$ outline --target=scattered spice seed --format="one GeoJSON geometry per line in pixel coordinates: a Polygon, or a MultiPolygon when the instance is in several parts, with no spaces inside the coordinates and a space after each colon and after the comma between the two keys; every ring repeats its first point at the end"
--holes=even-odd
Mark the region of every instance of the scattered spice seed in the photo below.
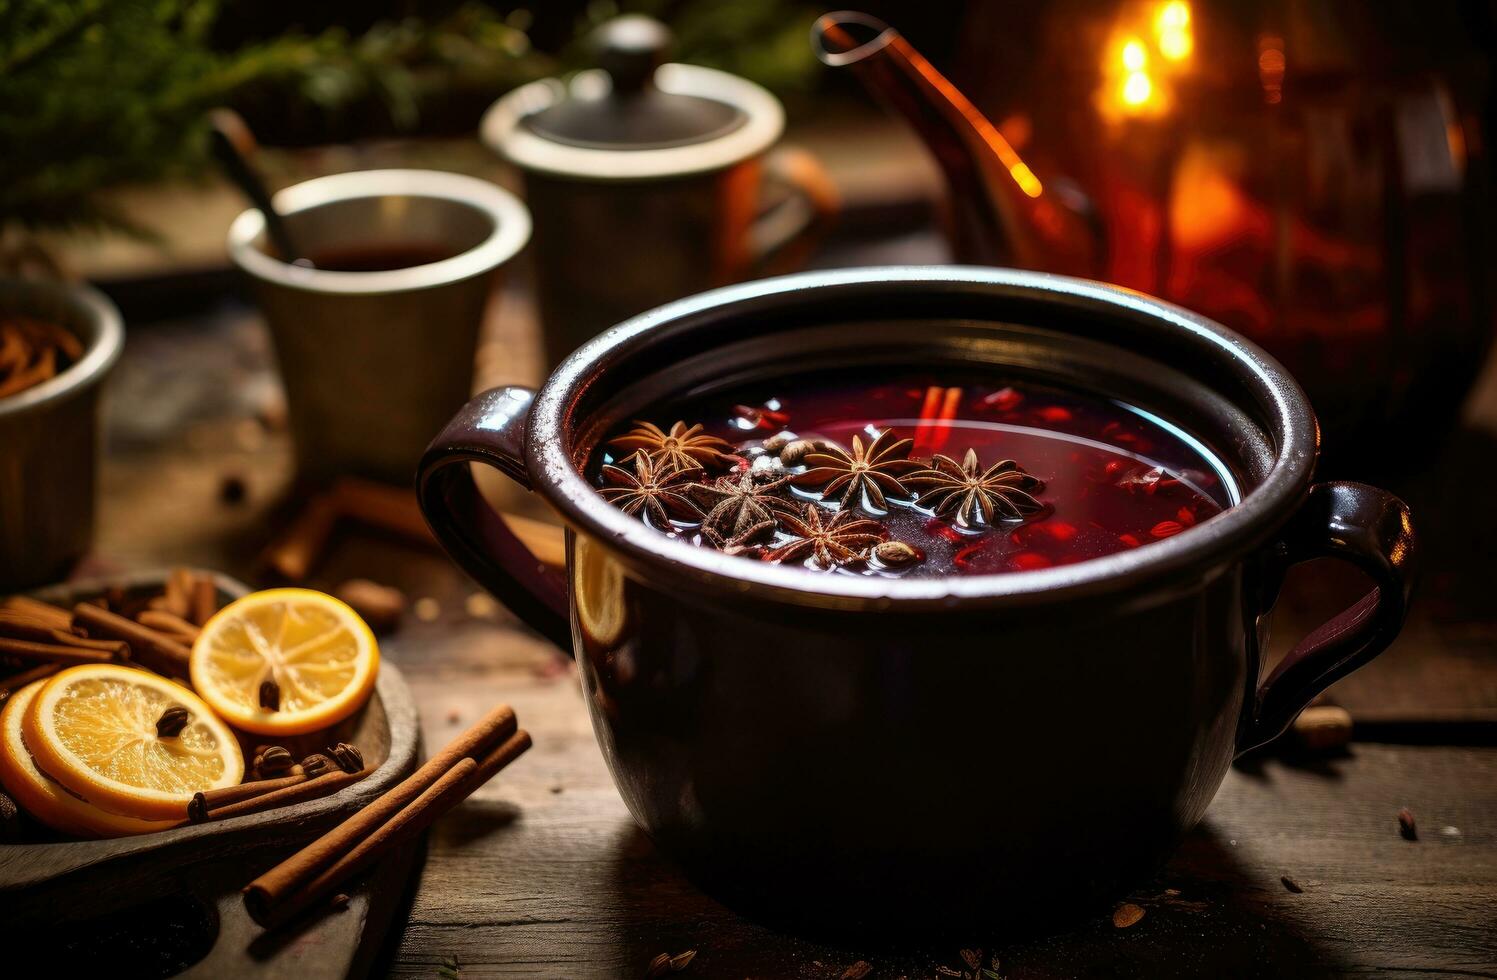
{"type": "Polygon", "coordinates": [[[1304,890],[1300,884],[1294,879],[1287,875],[1283,875],[1280,880],[1284,887],[1290,892],[1296,894],[1301,894],[1304,890]]]}
{"type": "Polygon", "coordinates": [[[902,541],[888,541],[876,545],[873,549],[873,556],[880,564],[893,568],[901,568],[924,561],[925,555],[919,548],[902,541]]]}
{"type": "Polygon", "coordinates": [[[496,600],[486,593],[480,593],[470,594],[465,601],[465,611],[471,617],[477,619],[495,619],[499,613],[499,606],[496,600]]]}
{"type": "Polygon", "coordinates": [[[1405,840],[1414,841],[1418,840],[1416,821],[1414,816],[1409,808],[1405,807],[1398,812],[1398,818],[1400,834],[1405,840]]]}
{"type": "Polygon", "coordinates": [[[331,757],[344,772],[355,773],[362,771],[364,767],[364,760],[361,752],[355,745],[344,742],[339,742],[326,753],[331,757]]]}
{"type": "Polygon", "coordinates": [[[777,455],[796,438],[792,432],[782,431],[762,441],[761,448],[768,454],[777,455]]]}
{"type": "Polygon", "coordinates": [[[259,685],[258,696],[259,705],[262,709],[273,712],[278,711],[280,703],[280,687],[273,679],[266,679],[259,685]]]}
{"type": "Polygon", "coordinates": [[[1352,716],[1343,708],[1333,705],[1313,705],[1304,709],[1292,725],[1293,736],[1298,745],[1309,752],[1331,752],[1343,748],[1351,741],[1354,727],[1352,716]]]}
{"type": "Polygon", "coordinates": [[[869,974],[873,969],[872,964],[863,960],[859,960],[847,968],[842,975],[841,980],[861,980],[869,974]]]}
{"type": "Polygon", "coordinates": [[[158,738],[176,738],[186,726],[190,718],[190,714],[185,707],[174,705],[163,712],[156,724],[158,738]]]}
{"type": "Polygon", "coordinates": [[[441,606],[435,598],[423,597],[416,600],[412,607],[413,612],[417,619],[423,622],[433,622],[441,615],[441,606]]]}
{"type": "Polygon", "coordinates": [[[302,760],[301,766],[305,774],[311,779],[315,779],[337,769],[342,769],[333,760],[323,753],[314,753],[302,760]]]}
{"type": "Polygon", "coordinates": [[[450,956],[444,956],[441,964],[455,970],[459,968],[458,960],[454,957],[450,956]]]}
{"type": "Polygon", "coordinates": [[[1144,909],[1137,905],[1130,903],[1125,903],[1118,906],[1112,917],[1112,924],[1119,929],[1126,929],[1138,923],[1145,915],[1144,909]]]}
{"type": "Polygon", "coordinates": [[[269,746],[256,757],[254,768],[262,778],[266,778],[286,774],[295,766],[296,760],[286,748],[279,746],[269,746]]]}
{"type": "Polygon", "coordinates": [[[672,972],[680,972],[685,970],[690,964],[697,954],[697,950],[689,950],[678,954],[670,958],[670,968],[672,972]]]}
{"type": "Polygon", "coordinates": [[[1456,838],[1462,837],[1462,833],[1460,829],[1454,826],[1447,825],[1441,828],[1440,832],[1442,836],[1456,838]]]}
{"type": "Polygon", "coordinates": [[[817,451],[817,446],[812,440],[802,439],[797,439],[789,442],[779,452],[780,461],[787,467],[797,466],[803,463],[807,454],[817,451]]]}
{"type": "Polygon", "coordinates": [[[645,976],[648,978],[660,977],[669,972],[670,968],[671,956],[667,953],[660,953],[655,956],[648,965],[645,976]]]}
{"type": "Polygon", "coordinates": [[[355,610],[376,633],[385,633],[397,628],[407,603],[405,594],[398,589],[366,579],[359,578],[346,581],[335,588],[334,595],[355,610]]]}

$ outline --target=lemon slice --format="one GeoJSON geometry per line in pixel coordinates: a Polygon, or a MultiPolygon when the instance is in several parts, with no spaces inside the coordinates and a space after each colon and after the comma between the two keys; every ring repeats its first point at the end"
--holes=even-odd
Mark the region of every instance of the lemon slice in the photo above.
{"type": "Polygon", "coordinates": [[[173,820],[138,820],[134,817],[122,817],[83,799],[38,769],[21,732],[21,723],[36,694],[46,685],[46,678],[26,685],[9,698],[0,714],[0,784],[27,812],[53,829],[76,836],[125,836],[131,833],[149,833],[178,825],[173,820]]]}
{"type": "Polygon", "coordinates": [[[206,623],[193,647],[190,670],[193,687],[225,719],[242,730],[265,735],[296,735],[322,730],[344,719],[364,704],[373,689],[380,659],[373,632],[348,605],[326,594],[310,590],[287,588],[252,593],[228,605],[206,623]],[[276,711],[261,706],[260,693],[264,681],[274,681],[279,694],[276,711]]]}
{"type": "Polygon", "coordinates": [[[22,734],[38,768],[71,792],[105,810],[145,820],[181,820],[193,793],[238,784],[243,776],[243,758],[234,734],[197,696],[179,684],[149,672],[117,665],[91,664],[64,670],[45,682],[28,707],[22,722],[22,734]],[[190,713],[186,726],[174,737],[158,737],[157,721],[172,706],[183,706],[190,713]]]}
{"type": "Polygon", "coordinates": [[[13,693],[0,713],[0,784],[31,815],[51,828],[79,837],[116,837],[164,830],[176,825],[174,821],[152,821],[117,815],[97,807],[69,791],[39,769],[24,741],[22,722],[28,707],[48,680],[43,678],[13,693]]]}

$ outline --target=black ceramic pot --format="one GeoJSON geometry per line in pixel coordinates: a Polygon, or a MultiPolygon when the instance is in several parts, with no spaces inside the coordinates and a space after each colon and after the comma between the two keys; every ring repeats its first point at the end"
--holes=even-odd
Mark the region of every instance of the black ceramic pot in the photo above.
{"type": "Polygon", "coordinates": [[[1263,351],[1217,324],[1144,296],[1074,279],[988,268],[879,268],[801,275],[724,289],[676,302],[616,327],[573,354],[538,392],[500,388],[475,398],[431,445],[420,469],[420,500],[433,529],[457,561],[542,633],[577,656],[598,739],[624,800],[644,830],[712,892],[753,910],[824,927],[1047,916],[1116,895],[1153,870],[1204,812],[1234,756],[1277,735],[1316,693],[1383,650],[1400,629],[1411,582],[1415,541],[1407,507],[1388,493],[1355,483],[1313,484],[1318,427],[1300,387],[1263,351]],[[794,370],[872,362],[979,364],[1108,393],[1183,424],[1236,472],[1241,503],[1171,539],[1076,565],[999,576],[891,580],[815,574],[729,556],[668,539],[606,503],[578,472],[605,429],[666,399],[794,370]],[[1267,679],[1259,679],[1267,616],[1288,566],[1327,555],[1358,565],[1375,585],[1364,599],[1302,642],[1267,679]],[[488,462],[550,501],[569,526],[566,574],[540,566],[481,502],[466,461],[488,462]]]}

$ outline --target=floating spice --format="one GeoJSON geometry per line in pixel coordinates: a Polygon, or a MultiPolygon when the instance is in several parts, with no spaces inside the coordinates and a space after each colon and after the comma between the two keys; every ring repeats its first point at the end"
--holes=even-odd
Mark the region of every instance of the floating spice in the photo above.
{"type": "Polygon", "coordinates": [[[786,514],[781,519],[787,531],[794,536],[793,540],[768,553],[769,560],[781,562],[800,560],[809,556],[822,568],[830,568],[862,560],[865,550],[881,542],[884,533],[882,525],[877,521],[857,518],[853,511],[846,510],[837,512],[828,519],[823,518],[823,511],[814,504],[807,504],[802,519],[786,514]]]}
{"type": "Polygon", "coordinates": [[[606,485],[600,490],[604,497],[628,514],[635,515],[648,514],[660,529],[669,529],[671,516],[687,521],[699,521],[704,516],[687,495],[688,483],[693,471],[676,469],[661,471],[647,454],[642,450],[633,455],[633,470],[607,464],[602,468],[606,485]]]}
{"type": "Polygon", "coordinates": [[[976,451],[970,448],[960,464],[948,456],[936,453],[932,458],[932,466],[909,475],[905,481],[912,486],[925,488],[917,502],[921,506],[930,507],[938,514],[952,514],[958,524],[964,527],[993,524],[995,516],[1015,521],[1042,509],[1043,505],[1031,494],[1044,488],[1043,482],[1028,474],[1013,459],[1005,459],[982,470],[976,451]]]}
{"type": "Polygon", "coordinates": [[[618,449],[643,453],[655,467],[665,472],[706,468],[724,468],[729,465],[733,447],[726,440],[703,433],[704,426],[697,424],[688,427],[683,421],[676,421],[667,432],[648,422],[636,422],[633,430],[610,441],[609,445],[618,449]]]}
{"type": "Polygon", "coordinates": [[[911,495],[897,477],[919,469],[919,464],[908,459],[913,443],[911,439],[899,439],[891,428],[882,432],[866,448],[858,435],[851,437],[851,452],[832,445],[806,455],[804,461],[811,469],[792,478],[796,486],[820,488],[824,499],[838,499],[844,508],[870,505],[880,511],[888,509],[887,496],[905,497],[911,495]]]}
{"type": "Polygon", "coordinates": [[[669,426],[639,420],[606,437],[589,473],[603,497],[671,538],[753,560],[796,563],[833,573],[927,577],[1048,569],[1135,548],[1190,530],[1235,500],[1228,469],[1175,431],[1116,401],[1050,386],[963,373],[892,371],[871,384],[844,373],[793,375],[669,406],[669,426]],[[765,429],[739,409],[763,404],[778,413],[765,429]],[[835,521],[839,532],[861,535],[859,545],[822,534],[835,521]],[[849,512],[874,525],[850,525],[849,512]]]}
{"type": "Polygon", "coordinates": [[[789,479],[783,478],[766,483],[755,482],[750,472],[746,471],[735,477],[721,477],[712,485],[700,484],[692,488],[693,492],[711,507],[702,523],[702,533],[714,544],[721,548],[739,546],[766,535],[778,527],[778,515],[794,512],[794,505],[779,493],[789,479]]]}

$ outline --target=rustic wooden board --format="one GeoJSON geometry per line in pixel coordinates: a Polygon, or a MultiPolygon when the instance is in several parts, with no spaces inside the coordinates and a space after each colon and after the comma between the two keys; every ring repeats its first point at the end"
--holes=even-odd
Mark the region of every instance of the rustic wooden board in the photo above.
{"type": "MultiPolygon", "coordinates": [[[[146,835],[101,841],[58,840],[0,845],[0,932],[55,930],[63,950],[54,966],[81,969],[109,967],[134,949],[146,959],[138,972],[149,973],[153,957],[180,957],[182,966],[197,960],[191,974],[211,978],[250,968],[269,976],[347,975],[368,962],[372,945],[363,941],[367,928],[380,934],[393,913],[414,859],[414,851],[395,854],[374,870],[362,890],[351,886],[347,908],[274,936],[265,936],[244,911],[238,889],[298,845],[369,802],[414,768],[421,744],[415,703],[397,667],[383,665],[370,703],[333,734],[360,746],[374,771],[369,777],[331,796],[275,810],[146,835]],[[107,922],[136,915],[145,920],[134,927],[134,943],[85,941],[90,931],[108,932],[107,922]]],[[[107,584],[121,584],[128,590],[158,588],[168,573],[157,571],[68,584],[34,592],[36,597],[65,606],[101,593],[107,584]]],[[[246,585],[216,574],[221,604],[248,592],[246,585]]]]}

